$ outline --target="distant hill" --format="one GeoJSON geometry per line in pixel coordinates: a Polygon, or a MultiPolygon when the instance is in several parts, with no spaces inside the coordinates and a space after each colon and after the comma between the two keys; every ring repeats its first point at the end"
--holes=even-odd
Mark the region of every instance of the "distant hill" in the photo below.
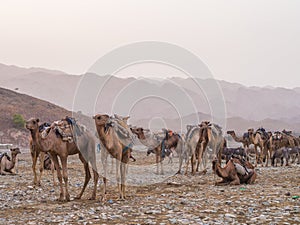
{"type": "MultiPolygon", "coordinates": [[[[51,103],[24,94],[20,94],[13,91],[2,88],[0,88],[0,143],[11,143],[22,146],[27,146],[28,142],[29,132],[25,129],[18,129],[14,128],[13,117],[16,114],[20,114],[26,119],[33,117],[39,118],[41,122],[52,122],[60,119],[67,115],[72,117],[72,112],[71,112],[51,103]]],[[[92,119],[80,114],[76,113],[74,115],[79,122],[87,126],[89,129],[94,130],[94,125],[92,119]]]]}
{"type": "MultiPolygon", "coordinates": [[[[122,78],[110,76],[99,76],[95,74],[79,75],[70,75],[62,72],[38,68],[24,68],[0,64],[0,83],[2,87],[39,98],[53,103],[66,109],[74,111],[82,111],[84,114],[91,115],[97,112],[115,112],[121,114],[125,114],[129,112],[118,107],[119,103],[131,105],[135,97],[132,93],[137,95],[142,92],[152,96],[154,95],[161,96],[168,100],[179,99],[184,104],[191,102],[195,108],[192,112],[189,107],[184,106],[180,116],[184,117],[194,113],[201,112],[205,114],[210,114],[210,106],[207,97],[203,91],[203,87],[206,91],[213,91],[212,86],[217,82],[223,93],[226,107],[226,118],[235,117],[242,118],[246,120],[260,121],[266,119],[279,120],[288,123],[300,123],[300,87],[292,89],[273,87],[249,87],[236,83],[232,83],[224,81],[217,81],[210,79],[173,78],[168,80],[162,80],[127,78],[122,78]],[[79,84],[88,83],[84,89],[87,95],[80,99],[80,104],[73,105],[74,101],[78,100],[76,93],[79,84]],[[97,96],[97,99],[92,99],[91,96],[97,96]],[[132,92],[130,96],[129,90],[132,92]]],[[[174,118],[178,117],[177,113],[172,105],[168,104],[161,99],[148,99],[141,101],[135,102],[135,106],[131,112],[133,117],[139,120],[160,116],[166,118],[174,118]]]]}

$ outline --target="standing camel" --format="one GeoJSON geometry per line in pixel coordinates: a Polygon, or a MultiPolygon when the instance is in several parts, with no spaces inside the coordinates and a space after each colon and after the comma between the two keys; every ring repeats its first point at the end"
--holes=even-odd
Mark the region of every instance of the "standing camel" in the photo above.
{"type": "Polygon", "coordinates": [[[0,157],[0,174],[2,175],[15,174],[12,171],[13,167],[14,168],[16,161],[16,159],[17,155],[21,153],[19,149],[20,148],[12,148],[11,150],[10,148],[11,154],[11,160],[10,157],[5,153],[3,153],[0,157]]]}
{"type": "Polygon", "coordinates": [[[132,133],[137,135],[138,138],[143,145],[148,147],[147,155],[148,155],[152,152],[154,152],[156,157],[157,173],[157,174],[163,174],[164,174],[163,167],[163,162],[162,143],[162,139],[157,138],[152,134],[148,137],[145,136],[145,131],[148,131],[148,128],[147,130],[142,128],[143,127],[140,127],[136,128],[131,128],[132,133]],[[159,172],[159,165],[161,169],[160,172],[160,173],[159,172]]]}
{"type": "Polygon", "coordinates": [[[222,151],[226,144],[226,140],[223,136],[222,128],[218,125],[213,123],[211,123],[208,121],[202,121],[199,125],[200,129],[199,130],[199,139],[196,148],[195,153],[198,160],[196,170],[197,172],[200,164],[201,164],[203,157],[203,155],[208,145],[211,148],[214,156],[218,156],[220,163],[221,161],[221,157],[222,151]]]}
{"type": "MultiPolygon", "coordinates": [[[[36,185],[40,186],[41,184],[41,179],[44,169],[45,152],[41,151],[42,150],[38,146],[34,144],[31,135],[30,137],[29,144],[32,161],[32,168],[34,176],[33,184],[36,185]],[[39,172],[39,177],[37,176],[36,169],[37,159],[39,158],[40,163],[39,172]]],[[[40,125],[39,124],[39,129],[38,129],[40,133],[42,132],[49,127],[50,127],[50,124],[48,123],[44,123],[40,125]]],[[[54,173],[54,169],[52,169],[51,172],[52,172],[53,180],[54,185],[56,185],[54,173]]]]}
{"type": "MultiPolygon", "coordinates": [[[[100,141],[109,154],[113,156],[116,160],[116,177],[119,194],[119,199],[123,201],[126,197],[125,192],[125,187],[127,166],[129,161],[132,149],[131,150],[130,144],[128,144],[123,141],[121,141],[118,135],[113,126],[117,126],[116,125],[107,114],[100,115],[102,114],[98,114],[93,116],[100,141]],[[119,177],[121,173],[121,178],[119,177]]],[[[106,199],[106,178],[104,181],[103,198],[106,199]]]]}
{"type": "Polygon", "coordinates": [[[74,141],[72,142],[63,141],[61,137],[58,137],[52,125],[47,136],[42,138],[39,132],[39,119],[32,118],[26,121],[26,128],[30,131],[33,145],[38,147],[42,152],[49,152],[53,160],[59,181],[60,185],[60,194],[59,201],[63,201],[65,200],[70,201],[70,195],[68,191],[68,182],[67,163],[67,159],[69,155],[73,155],[78,154],[81,161],[84,165],[85,171],[85,179],[83,187],[80,193],[76,198],[80,199],[91,177],[88,162],[90,161],[92,165],[93,169],[94,177],[94,187],[91,199],[95,199],[98,179],[98,175],[96,167],[95,146],[95,142],[91,134],[86,130],[76,124],[74,131],[74,141]],[[58,158],[59,156],[62,166],[62,170],[63,174],[62,175],[59,164],[58,158]],[[65,189],[64,191],[62,179],[64,179],[64,185],[65,189]],[[78,130],[82,131],[79,134],[78,130]]]}
{"type": "Polygon", "coordinates": [[[242,136],[244,137],[240,137],[236,136],[235,131],[231,130],[226,132],[228,133],[227,134],[231,135],[233,139],[237,142],[239,142],[243,144],[244,149],[248,149],[250,144],[250,139],[248,133],[246,133],[242,136]]]}
{"type": "MultiPolygon", "coordinates": [[[[265,140],[260,132],[254,132],[254,130],[255,129],[251,128],[247,130],[250,138],[250,143],[253,144],[254,144],[255,150],[256,159],[255,162],[255,167],[257,167],[258,161],[261,161],[261,155],[263,154],[264,150],[265,143],[267,140],[266,138],[265,140]],[[257,147],[259,147],[261,151],[261,154],[258,153],[257,147]]],[[[268,159],[267,157],[267,161],[268,163],[268,159]]]]}

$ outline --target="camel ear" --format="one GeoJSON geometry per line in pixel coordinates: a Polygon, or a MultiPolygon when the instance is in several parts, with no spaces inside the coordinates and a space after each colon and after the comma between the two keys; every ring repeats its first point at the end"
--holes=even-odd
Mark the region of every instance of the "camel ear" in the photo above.
{"type": "Polygon", "coordinates": [[[131,117],[129,116],[125,117],[124,116],[122,120],[127,123],[128,119],[131,117]]]}

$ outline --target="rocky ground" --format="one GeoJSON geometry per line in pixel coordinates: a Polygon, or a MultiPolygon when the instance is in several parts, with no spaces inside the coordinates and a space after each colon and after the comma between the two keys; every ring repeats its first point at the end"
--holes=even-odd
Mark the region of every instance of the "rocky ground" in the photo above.
{"type": "Polygon", "coordinates": [[[117,191],[112,179],[108,186],[108,200],[104,202],[100,201],[101,190],[98,186],[97,200],[93,201],[87,200],[93,190],[91,181],[81,201],[73,198],[78,194],[83,183],[83,168],[76,156],[72,156],[69,160],[69,177],[71,201],[62,203],[55,200],[59,194],[59,186],[53,186],[51,173],[47,170],[42,180],[42,186],[38,187],[33,186],[32,181],[31,160],[29,153],[22,153],[20,157],[18,176],[0,176],[0,224],[300,224],[300,166],[294,164],[288,167],[270,167],[266,168],[258,167],[258,179],[254,185],[227,186],[220,187],[213,184],[216,179],[210,171],[205,175],[198,174],[194,176],[174,175],[177,169],[176,158],[174,164],[168,164],[165,159],[165,176],[155,174],[155,165],[151,164],[154,160],[153,156],[146,157],[145,154],[136,154],[137,162],[130,164],[128,180],[130,184],[127,188],[127,201],[117,201],[117,191]]]}

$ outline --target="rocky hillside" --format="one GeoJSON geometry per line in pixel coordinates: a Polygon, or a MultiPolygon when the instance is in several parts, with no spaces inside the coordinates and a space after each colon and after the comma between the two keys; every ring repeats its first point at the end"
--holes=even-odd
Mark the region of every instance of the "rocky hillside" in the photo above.
{"type": "MultiPolygon", "coordinates": [[[[24,119],[28,119],[32,117],[38,118],[43,122],[50,122],[61,118],[67,115],[72,117],[72,112],[53,104],[24,94],[20,94],[13,91],[2,88],[0,88],[0,129],[0,143],[10,143],[24,147],[28,145],[28,139],[29,135],[28,131],[24,128],[15,128],[15,125],[13,121],[13,116],[16,114],[20,114],[24,119]]],[[[81,114],[75,113],[74,116],[81,123],[85,125],[90,129],[94,130],[93,120],[81,114]]]]}

